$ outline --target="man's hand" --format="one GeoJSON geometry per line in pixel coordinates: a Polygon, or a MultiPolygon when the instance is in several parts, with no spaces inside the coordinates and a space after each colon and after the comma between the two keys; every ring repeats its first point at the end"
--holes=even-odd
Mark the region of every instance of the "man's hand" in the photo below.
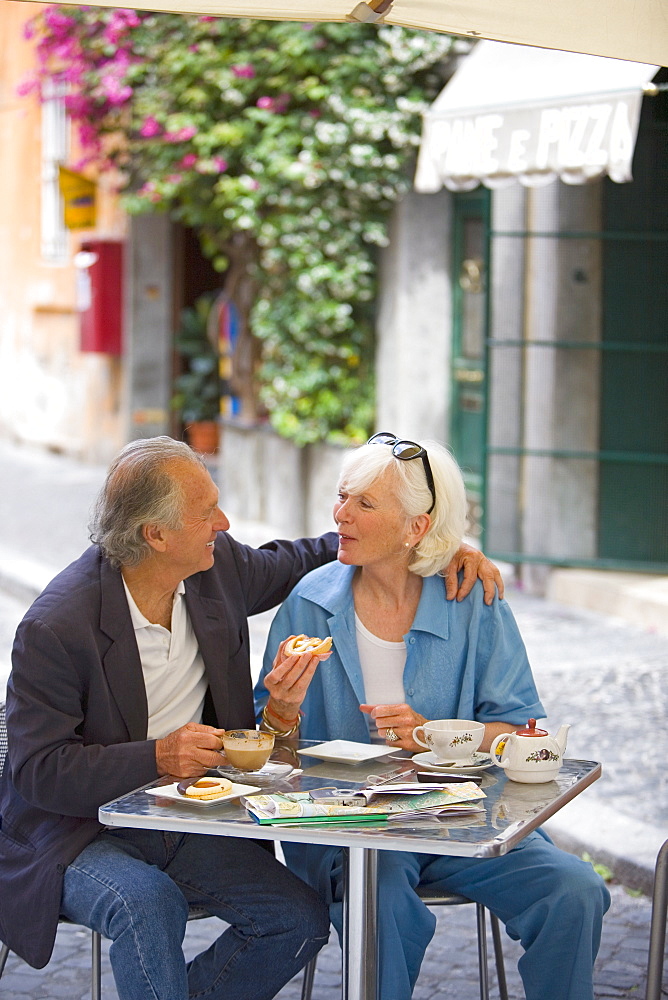
{"type": "Polygon", "coordinates": [[[500,599],[504,597],[504,586],[502,578],[496,565],[486,558],[482,552],[464,543],[457,551],[445,571],[446,596],[449,601],[455,598],[460,601],[468,595],[479,577],[482,581],[484,592],[484,600],[487,605],[492,605],[496,590],[500,599]],[[462,568],[464,574],[460,587],[458,579],[458,573],[462,568]]]}
{"type": "Polygon", "coordinates": [[[189,723],[156,742],[155,747],[157,771],[159,775],[172,775],[179,778],[198,777],[204,774],[209,769],[217,767],[221,762],[222,737],[225,730],[194,723],[189,723]]]}

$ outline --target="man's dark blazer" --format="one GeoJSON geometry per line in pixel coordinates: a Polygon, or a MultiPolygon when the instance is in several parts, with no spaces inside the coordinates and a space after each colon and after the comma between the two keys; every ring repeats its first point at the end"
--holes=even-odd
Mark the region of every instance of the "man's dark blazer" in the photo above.
{"type": "MultiPolygon", "coordinates": [[[[157,778],[154,740],[147,740],[147,703],[138,649],[120,572],[114,568],[94,545],[53,580],[28,611],[16,634],[7,697],[8,757],[0,783],[0,939],[35,968],[46,965],[53,949],[65,868],[102,829],[97,819],[99,805],[157,778]]],[[[214,567],[185,580],[186,604],[205,664],[208,686],[204,722],[224,728],[255,726],[250,668],[247,616],[275,607],[305,573],[336,556],[335,534],[295,542],[277,541],[255,549],[242,545],[221,531],[216,539],[214,567]]]]}

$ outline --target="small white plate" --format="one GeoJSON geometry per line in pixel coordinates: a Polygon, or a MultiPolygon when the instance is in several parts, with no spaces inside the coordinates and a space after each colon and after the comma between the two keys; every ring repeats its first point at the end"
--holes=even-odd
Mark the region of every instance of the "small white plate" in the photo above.
{"type": "Polygon", "coordinates": [[[341,763],[356,764],[379,757],[388,755],[391,751],[389,747],[344,740],[333,740],[315,745],[307,749],[298,749],[298,753],[322,759],[341,763]]]}
{"type": "Polygon", "coordinates": [[[185,803],[200,806],[210,806],[228,802],[241,796],[250,794],[263,790],[257,786],[235,783],[232,784],[231,790],[227,794],[212,800],[205,800],[188,797],[181,794],[178,790],[178,783],[174,783],[168,785],[149,788],[145,789],[148,794],[171,799],[181,804],[185,803]]]}
{"type": "Polygon", "coordinates": [[[473,761],[469,763],[454,762],[450,763],[437,761],[432,751],[415,754],[411,760],[420,767],[437,772],[447,771],[454,773],[485,770],[493,766],[493,762],[489,754],[477,752],[473,756],[473,761]]]}

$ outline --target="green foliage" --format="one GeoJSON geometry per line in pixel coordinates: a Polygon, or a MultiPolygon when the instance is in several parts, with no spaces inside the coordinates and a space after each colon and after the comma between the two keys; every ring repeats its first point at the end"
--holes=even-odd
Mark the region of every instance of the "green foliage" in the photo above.
{"type": "Polygon", "coordinates": [[[582,855],[582,860],[591,864],[598,875],[606,882],[612,882],[614,878],[614,874],[610,868],[604,864],[594,860],[589,853],[585,852],[582,855]]]}
{"type": "Polygon", "coordinates": [[[446,36],[387,26],[324,24],[318,25],[223,19],[52,5],[36,19],[43,78],[66,71],[72,91],[69,111],[84,125],[84,135],[96,163],[118,170],[125,187],[125,207],[132,212],[163,210],[200,233],[203,249],[221,271],[234,262],[234,235],[246,234],[254,246],[249,275],[257,291],[249,322],[254,335],[262,339],[261,396],[277,431],[298,441],[359,441],[368,436],[373,416],[374,312],[378,247],[386,246],[388,213],[410,184],[422,113],[440,89],[453,40],[446,36]]]}
{"type": "Polygon", "coordinates": [[[181,311],[181,324],[176,334],[175,345],[186,363],[186,370],[175,379],[176,392],[172,400],[172,406],[180,411],[185,424],[201,421],[216,420],[219,414],[220,400],[219,357],[207,334],[207,327],[211,305],[211,296],[201,296],[194,305],[181,311]]]}

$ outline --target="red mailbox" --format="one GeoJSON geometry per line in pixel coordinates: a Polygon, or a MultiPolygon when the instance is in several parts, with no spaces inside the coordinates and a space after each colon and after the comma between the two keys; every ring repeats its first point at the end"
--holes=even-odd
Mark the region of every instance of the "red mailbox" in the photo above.
{"type": "Polygon", "coordinates": [[[92,240],[82,243],[80,251],[74,259],[77,270],[77,297],[80,316],[80,345],[82,351],[120,355],[122,351],[122,315],[123,307],[122,288],[123,266],[123,245],[120,241],[102,240],[92,240]]]}

